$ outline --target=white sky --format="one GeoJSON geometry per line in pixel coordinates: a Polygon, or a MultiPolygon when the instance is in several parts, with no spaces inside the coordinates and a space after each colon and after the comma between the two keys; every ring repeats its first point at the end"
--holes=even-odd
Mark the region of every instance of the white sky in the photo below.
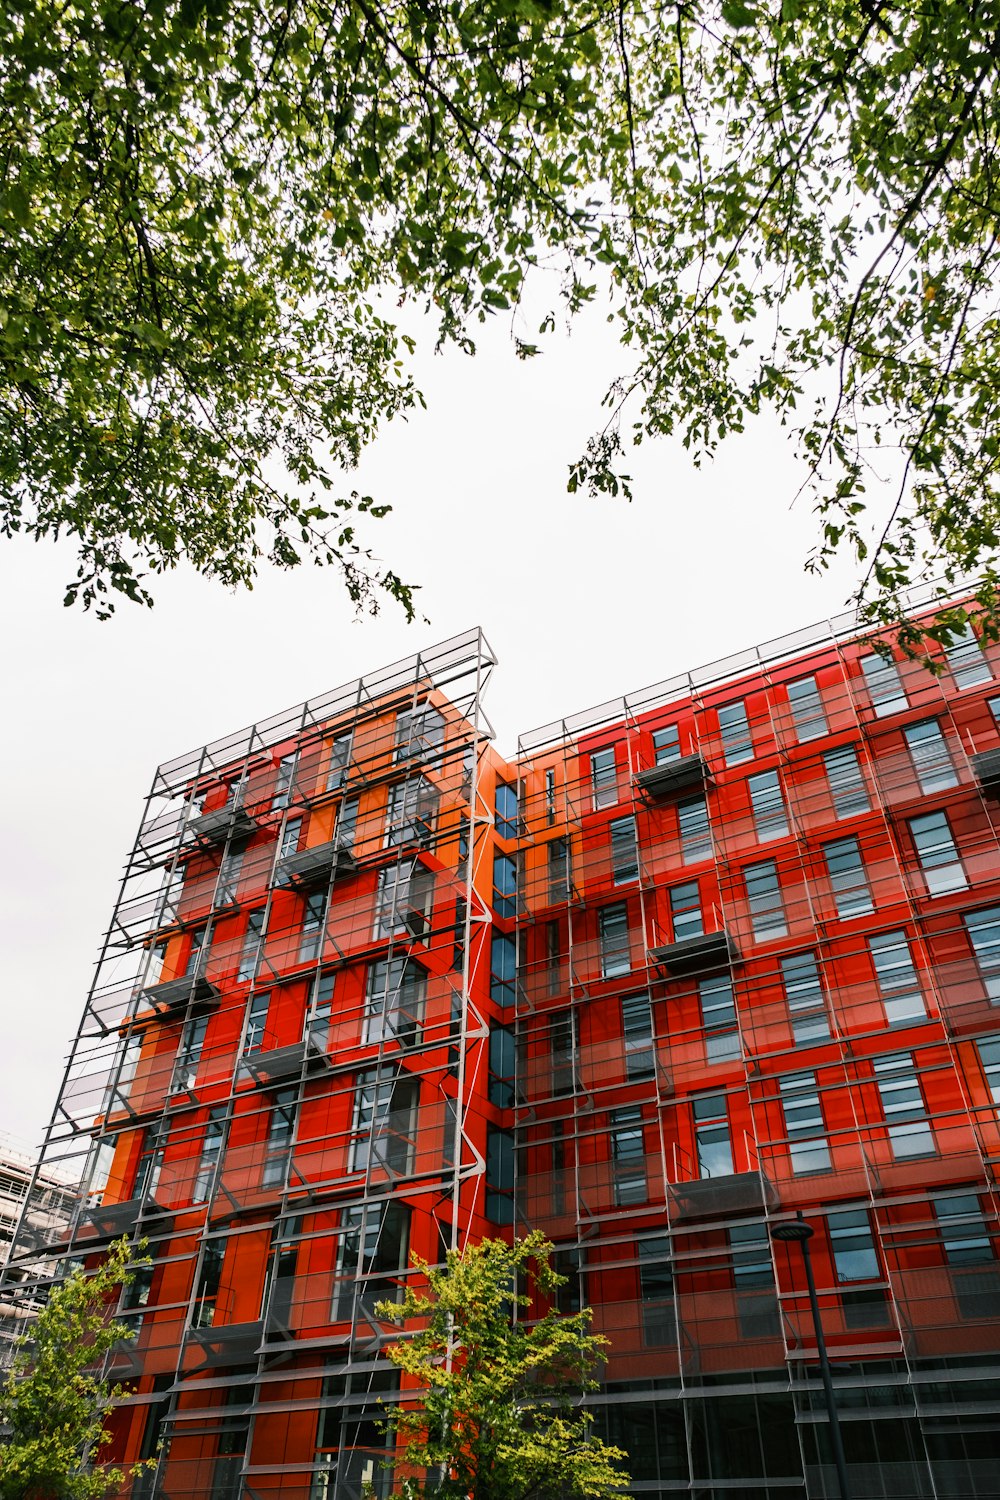
{"type": "Polygon", "coordinates": [[[387,603],[378,619],[355,618],[333,571],[307,567],[288,574],[267,573],[252,593],[233,595],[184,571],[153,583],[158,602],[152,612],[124,603],[108,624],[61,605],[63,586],[76,570],[70,549],[0,541],[0,605],[4,643],[4,732],[0,739],[0,875],[4,888],[0,911],[0,1129],[37,1142],[49,1117],[121,872],[156,763],[479,623],[500,659],[485,705],[502,751],[512,751],[519,732],[839,612],[855,580],[850,564],[818,580],[802,570],[817,529],[807,506],[788,510],[800,476],[784,432],[760,420],[699,472],[678,443],[647,444],[633,456],[634,502],[566,495],[566,470],[600,420],[600,398],[621,357],[601,314],[595,313],[536,361],[518,363],[500,325],[487,331],[475,361],[455,353],[423,359],[416,369],[430,409],[390,428],[349,483],[395,505],[393,516],[366,529],[371,546],[404,577],[421,583],[420,610],[431,622],[406,626],[401,611],[387,603]]]}

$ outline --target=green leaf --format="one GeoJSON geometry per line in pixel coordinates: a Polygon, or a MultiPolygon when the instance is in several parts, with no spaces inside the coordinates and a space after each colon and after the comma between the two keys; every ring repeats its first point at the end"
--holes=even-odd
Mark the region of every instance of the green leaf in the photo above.
{"type": "Polygon", "coordinates": [[[730,26],[736,28],[746,28],[754,26],[757,21],[757,13],[743,2],[745,0],[723,0],[721,7],[721,14],[724,21],[730,26]]]}

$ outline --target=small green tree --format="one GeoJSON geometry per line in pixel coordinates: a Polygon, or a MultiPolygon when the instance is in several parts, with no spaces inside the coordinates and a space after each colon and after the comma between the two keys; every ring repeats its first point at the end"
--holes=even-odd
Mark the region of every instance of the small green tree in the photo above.
{"type": "MultiPolygon", "coordinates": [[[[117,1468],[94,1469],[102,1447],[111,1439],[104,1425],[114,1403],[123,1393],[123,1388],[102,1378],[100,1371],[104,1357],[118,1340],[128,1337],[128,1328],[110,1316],[115,1291],[132,1280],[136,1267],[149,1262],[135,1259],[127,1238],[113,1243],[105,1260],[95,1271],[77,1270],[50,1295],[0,1392],[0,1419],[10,1428],[10,1440],[0,1448],[0,1500],[99,1500],[122,1484],[127,1472],[117,1468]]],[[[147,1465],[137,1465],[127,1473],[136,1474],[147,1465]]]]}
{"type": "Polygon", "coordinates": [[[411,1475],[402,1485],[409,1498],[432,1493],[441,1500],[532,1500],[536,1497],[604,1497],[621,1495],[626,1482],[620,1467],[627,1455],[591,1435],[593,1416],[579,1405],[583,1393],[598,1388],[592,1374],[607,1340],[590,1333],[591,1309],[565,1315],[553,1310],[533,1321],[512,1321],[513,1308],[527,1308],[531,1298],[516,1289],[529,1274],[539,1294],[546,1298],[567,1280],[550,1266],[551,1244],[537,1231],[511,1245],[488,1239],[461,1252],[449,1251],[445,1266],[433,1269],[416,1255],[412,1261],[427,1276],[427,1292],[407,1288],[402,1303],[384,1302],[376,1309],[382,1318],[422,1324],[410,1336],[387,1349],[390,1360],[424,1387],[418,1403],[394,1407],[387,1426],[403,1444],[406,1464],[430,1471],[426,1484],[411,1475]]]}

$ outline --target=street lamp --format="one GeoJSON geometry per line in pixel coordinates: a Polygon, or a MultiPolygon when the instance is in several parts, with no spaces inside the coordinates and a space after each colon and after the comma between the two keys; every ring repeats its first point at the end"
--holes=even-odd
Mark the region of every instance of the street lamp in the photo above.
{"type": "Polygon", "coordinates": [[[809,1298],[825,1394],[831,1445],[838,1478],[841,1500],[851,1500],[844,1453],[828,1355],[822,1325],[811,1260],[809,1241],[815,1232],[799,1211],[795,1219],[777,1224],[771,1230],[772,1239],[786,1243],[798,1243],[802,1250],[809,1298]]]}

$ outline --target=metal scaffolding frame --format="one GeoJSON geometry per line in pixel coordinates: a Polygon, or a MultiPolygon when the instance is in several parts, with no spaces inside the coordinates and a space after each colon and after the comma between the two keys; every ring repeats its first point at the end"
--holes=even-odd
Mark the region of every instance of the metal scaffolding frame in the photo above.
{"type": "Polygon", "coordinates": [[[237,1493],[280,1488],[358,1500],[386,1445],[372,1424],[388,1366],[378,1354],[392,1330],[372,1313],[377,1296],[395,1297],[406,1278],[407,1225],[418,1216],[439,1223],[452,1249],[483,1229],[485,1157],[476,1127],[488,1051],[492,810],[481,781],[495,760],[482,698],[496,659],[478,629],[160,765],[154,777],[35,1174],[38,1190],[54,1175],[77,1186],[71,1221],[54,1232],[38,1191],[29,1193],[11,1259],[39,1290],[122,1233],[147,1244],[153,1265],[123,1297],[121,1313],[134,1332],[108,1358],[111,1375],[155,1386],[137,1399],[155,1409],[162,1446],[158,1472],[135,1481],[133,1493],[237,1493]],[[339,1463],[317,1452],[293,1479],[280,1461],[251,1463],[256,1433],[290,1424],[299,1409],[338,1412],[339,1463]],[[263,1290],[256,1295],[242,1281],[263,1269],[263,1290]]]}
{"type": "MultiPolygon", "coordinates": [[[[477,630],[160,766],[155,776],[38,1169],[79,1186],[70,1227],[55,1237],[28,1197],[14,1253],[37,1287],[123,1233],[149,1241],[155,1264],[122,1303],[136,1335],[113,1352],[109,1367],[138,1390],[121,1417],[135,1458],[165,1437],[158,1472],[132,1493],[223,1500],[280,1493],[303,1500],[358,1500],[365,1485],[388,1489],[377,1413],[398,1387],[381,1351],[392,1330],[372,1309],[403,1284],[415,1235],[430,1261],[482,1234],[542,1226],[556,1244],[566,1308],[588,1299],[611,1348],[595,1405],[606,1432],[639,1445],[638,1489],[655,1495],[822,1495],[832,1490],[806,1295],[770,1228],[801,1207],[824,1227],[815,1244],[824,1330],[859,1432],[875,1387],[894,1393],[881,1416],[913,1418],[909,1452],[850,1462],[859,1496],[988,1496],[993,1469],[978,1453],[943,1458],[935,1423],[966,1418],[939,1390],[987,1380],[1000,1352],[1000,1261],[960,1261],[977,1236],[997,1244],[1000,1131],[976,1042],[997,1034],[1000,964],[994,981],[970,949],[964,914],[1000,897],[994,730],[954,678],[897,659],[898,702],[884,713],[860,667],[858,621],[849,614],[530,732],[509,764],[495,754],[481,701],[495,658],[477,630]],[[776,1470],[716,1473],[729,1437],[714,1424],[723,1391],[730,1425],[751,1446],[787,1422],[794,1444],[776,1470]],[[929,875],[910,824],[929,811],[950,814],[964,887],[929,875]],[[917,755],[900,728],[934,721],[939,731],[917,755]],[[718,711],[746,704],[745,729],[724,730],[718,711]],[[513,1031],[516,1066],[501,1061],[513,1031]]],[[[1000,650],[984,647],[984,666],[1000,682],[1000,650]]],[[[996,1423],[997,1387],[974,1419],[996,1423]]]]}

